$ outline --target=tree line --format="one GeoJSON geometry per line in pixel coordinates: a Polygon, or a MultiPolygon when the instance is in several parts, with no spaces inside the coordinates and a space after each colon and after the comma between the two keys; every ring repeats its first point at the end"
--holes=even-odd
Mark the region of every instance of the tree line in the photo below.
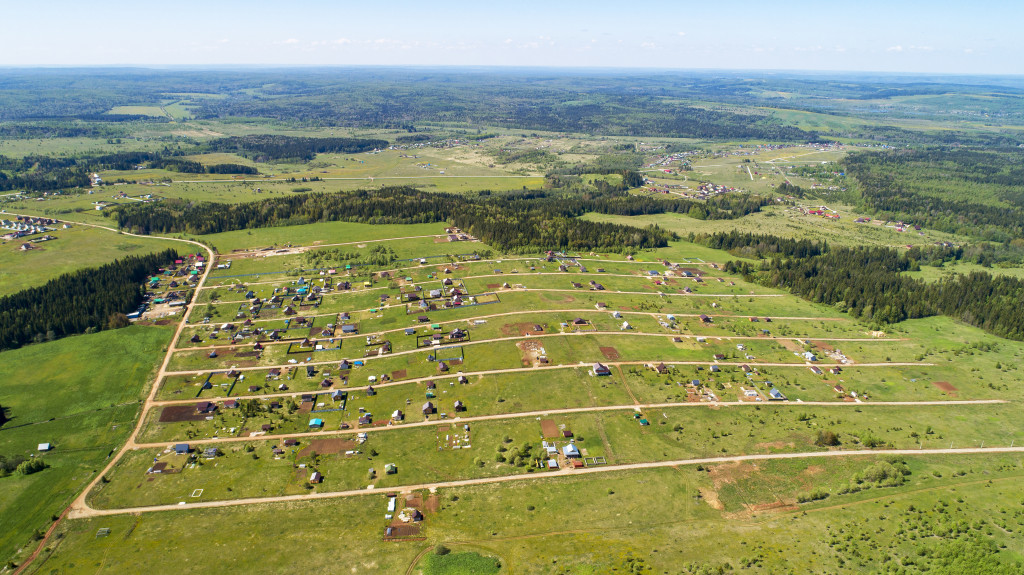
{"type": "Polygon", "coordinates": [[[172,248],[156,253],[138,256],[133,255],[95,268],[82,269],[62,275],[41,286],[28,289],[0,298],[0,350],[17,348],[32,342],[48,341],[71,335],[125,326],[128,322],[122,315],[138,309],[145,293],[144,281],[159,268],[172,263],[178,256],[172,248]]]}
{"type": "Polygon", "coordinates": [[[231,230],[332,221],[349,221],[375,224],[450,223],[467,231],[486,243],[506,251],[525,251],[541,249],[599,249],[613,251],[636,250],[665,246],[676,235],[655,226],[639,227],[579,220],[578,216],[591,212],[630,215],[670,211],[674,208],[684,211],[684,207],[668,202],[662,203],[622,193],[577,197],[540,191],[496,194],[482,193],[478,197],[424,192],[408,187],[390,187],[379,190],[329,193],[306,193],[239,204],[197,203],[171,199],[155,204],[125,204],[111,209],[109,214],[121,228],[140,233],[182,232],[196,234],[208,234],[231,230]]]}
{"type": "Polygon", "coordinates": [[[265,134],[236,136],[214,139],[205,146],[213,151],[238,154],[258,162],[265,162],[284,159],[296,159],[302,161],[311,161],[318,153],[360,153],[388,147],[389,141],[381,139],[351,138],[330,137],[326,138],[300,137],[265,134]]]}

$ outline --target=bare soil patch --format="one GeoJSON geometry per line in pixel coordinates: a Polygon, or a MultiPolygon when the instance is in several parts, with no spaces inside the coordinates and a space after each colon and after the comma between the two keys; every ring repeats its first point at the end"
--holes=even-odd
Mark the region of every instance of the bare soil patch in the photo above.
{"type": "Polygon", "coordinates": [[[793,340],[789,339],[779,339],[778,342],[789,351],[798,352],[803,352],[803,347],[797,342],[793,340]]]}
{"type": "Polygon", "coordinates": [[[402,369],[391,372],[391,376],[392,380],[396,380],[403,379],[407,377],[407,369],[402,369]]]}
{"type": "Polygon", "coordinates": [[[548,438],[552,438],[559,437],[560,435],[558,428],[554,421],[550,419],[545,419],[540,421],[541,429],[543,437],[548,438]]]}
{"type": "Polygon", "coordinates": [[[340,438],[327,438],[323,439],[314,439],[309,442],[308,446],[298,453],[299,458],[308,456],[315,452],[322,455],[329,455],[341,453],[345,451],[353,449],[356,445],[356,441],[340,438]]]}
{"type": "Polygon", "coordinates": [[[709,475],[716,490],[720,488],[722,485],[734,483],[751,475],[758,470],[756,465],[745,462],[736,462],[732,463],[726,463],[709,467],[709,475]]]}
{"type": "Polygon", "coordinates": [[[954,392],[958,390],[952,385],[948,382],[944,381],[935,381],[931,383],[941,390],[947,392],[954,392]]]}
{"type": "Polygon", "coordinates": [[[427,512],[435,513],[439,510],[440,506],[440,502],[439,498],[437,494],[432,494],[426,499],[424,507],[427,512]]]}
{"type": "Polygon", "coordinates": [[[525,340],[516,343],[516,346],[520,351],[522,355],[521,362],[524,367],[528,367],[535,364],[541,354],[542,344],[536,340],[525,340]]]}
{"type": "Polygon", "coordinates": [[[600,347],[599,349],[604,356],[606,360],[612,361],[620,359],[620,355],[616,348],[612,347],[600,347]]]}
{"type": "Polygon", "coordinates": [[[159,418],[159,422],[201,421],[206,418],[206,414],[201,414],[197,412],[195,403],[188,405],[176,405],[163,407],[159,418]]]}
{"type": "Polygon", "coordinates": [[[714,509],[721,511],[724,510],[724,505],[719,499],[717,491],[710,489],[700,489],[699,491],[703,500],[714,509]]]}
{"type": "Polygon", "coordinates": [[[494,283],[488,283],[490,284],[486,284],[487,289],[495,289],[499,288],[503,285],[502,284],[494,283]]]}
{"type": "Polygon", "coordinates": [[[826,351],[830,352],[834,351],[834,347],[822,341],[816,340],[812,340],[812,343],[816,346],[826,351]]]}

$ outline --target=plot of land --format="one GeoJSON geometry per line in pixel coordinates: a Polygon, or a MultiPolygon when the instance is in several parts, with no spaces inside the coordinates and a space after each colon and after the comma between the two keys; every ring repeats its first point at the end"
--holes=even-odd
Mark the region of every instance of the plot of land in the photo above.
{"type": "Polygon", "coordinates": [[[167,406],[162,409],[159,420],[160,423],[171,422],[194,421],[201,421],[206,419],[207,415],[199,413],[197,411],[196,405],[193,404],[189,405],[179,405],[167,406]]]}

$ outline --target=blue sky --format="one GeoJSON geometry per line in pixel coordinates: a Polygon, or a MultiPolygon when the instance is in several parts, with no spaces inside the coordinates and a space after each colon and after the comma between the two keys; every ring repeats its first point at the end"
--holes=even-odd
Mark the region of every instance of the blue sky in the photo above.
{"type": "Polygon", "coordinates": [[[949,73],[1024,74],[1024,2],[979,0],[970,2],[877,0],[748,2],[630,1],[566,1],[472,2],[391,0],[379,2],[321,1],[281,2],[219,0],[160,2],[92,2],[55,0],[33,3],[4,0],[0,11],[7,25],[0,39],[0,66],[151,65],[287,65],[310,66],[384,65],[452,65],[829,70],[949,73]]]}

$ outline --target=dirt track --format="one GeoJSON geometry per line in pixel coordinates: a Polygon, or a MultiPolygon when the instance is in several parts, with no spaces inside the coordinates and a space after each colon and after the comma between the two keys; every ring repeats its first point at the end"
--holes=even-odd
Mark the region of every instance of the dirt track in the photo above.
{"type": "Polygon", "coordinates": [[[707,465],[732,462],[767,460],[868,456],[872,457],[898,455],[951,455],[989,453],[1024,453],[1024,447],[996,447],[994,448],[864,450],[812,452],[780,454],[760,454],[688,459],[617,465],[612,465],[575,469],[568,467],[557,472],[525,474],[389,487],[261,498],[248,498],[233,500],[202,502],[184,505],[164,505],[101,510],[89,508],[74,508],[68,516],[72,518],[81,518],[139,513],[226,507],[281,502],[306,501],[367,495],[379,495],[396,491],[405,492],[420,490],[431,490],[547,478],[576,476],[598,473],[644,469],[654,469],[684,465],[707,465]]]}

